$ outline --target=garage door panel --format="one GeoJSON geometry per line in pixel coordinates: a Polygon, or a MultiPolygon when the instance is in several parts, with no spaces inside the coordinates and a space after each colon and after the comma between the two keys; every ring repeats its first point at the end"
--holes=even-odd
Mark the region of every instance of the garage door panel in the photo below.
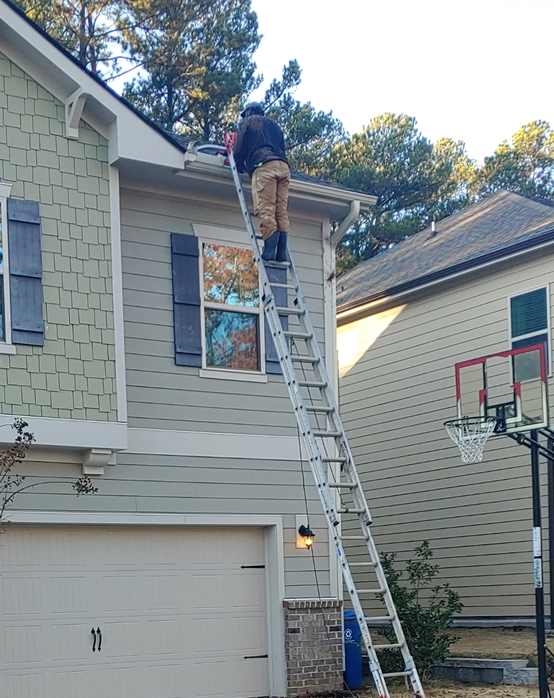
{"type": "Polygon", "coordinates": [[[2,694],[8,698],[44,698],[47,694],[47,687],[44,674],[40,673],[19,673],[15,674],[7,674],[4,678],[4,680],[0,680],[0,685],[4,687],[2,694]]]}
{"type": "Polygon", "coordinates": [[[227,606],[236,609],[254,610],[265,608],[265,576],[262,570],[241,570],[230,575],[227,587],[227,606]]]}
{"type": "Polygon", "coordinates": [[[90,655],[90,632],[91,628],[88,623],[66,623],[60,624],[57,623],[44,628],[48,629],[51,640],[50,644],[51,658],[54,662],[58,662],[70,660],[75,661],[88,659],[90,655]]]}
{"type": "Polygon", "coordinates": [[[149,612],[172,611],[177,611],[181,609],[183,605],[183,589],[180,585],[180,576],[177,574],[164,573],[166,574],[149,574],[146,578],[145,610],[149,612]]]}
{"type": "Polygon", "coordinates": [[[224,574],[215,572],[211,574],[193,574],[191,586],[191,598],[192,606],[195,611],[211,611],[225,608],[225,583],[227,580],[224,574]]]}
{"type": "Polygon", "coordinates": [[[102,640],[101,649],[101,659],[104,661],[113,659],[118,660],[134,658],[139,658],[140,654],[140,636],[143,631],[138,621],[132,621],[123,620],[119,621],[103,621],[101,629],[102,640]]]}
{"type": "Polygon", "coordinates": [[[141,680],[141,668],[138,666],[128,666],[122,666],[106,667],[100,674],[103,685],[103,695],[107,697],[122,698],[135,698],[144,694],[144,686],[141,680]]]}
{"type": "Polygon", "coordinates": [[[250,616],[233,616],[229,622],[229,627],[234,634],[234,641],[232,645],[237,653],[258,654],[263,654],[267,652],[267,647],[265,622],[265,618],[260,614],[254,614],[250,616]]]}
{"type": "Polygon", "coordinates": [[[84,575],[79,577],[73,576],[54,576],[50,577],[50,583],[45,587],[49,589],[50,608],[53,614],[83,614],[87,613],[89,605],[88,589],[89,581],[84,575]]]}
{"type": "Polygon", "coordinates": [[[5,624],[3,635],[3,655],[6,666],[17,664],[35,664],[41,662],[43,658],[43,629],[41,625],[22,624],[16,625],[5,624]]]}
{"type": "Polygon", "coordinates": [[[85,669],[80,670],[55,671],[52,678],[55,698],[96,698],[92,692],[90,672],[85,669]]]}
{"type": "Polygon", "coordinates": [[[1,611],[4,617],[16,616],[17,617],[26,617],[40,614],[42,606],[41,591],[41,580],[39,576],[34,577],[19,575],[15,575],[13,574],[0,576],[0,583],[2,588],[1,611]]]}
{"type": "Polygon", "coordinates": [[[38,537],[35,538],[30,530],[26,528],[17,529],[11,528],[8,530],[9,535],[3,536],[0,548],[0,566],[4,572],[12,569],[31,568],[39,568],[41,565],[41,553],[42,549],[38,537]]]}
{"type": "Polygon", "coordinates": [[[183,670],[183,665],[179,664],[148,665],[145,669],[146,683],[149,692],[148,695],[157,698],[181,698],[185,695],[183,687],[187,685],[183,670]]]}
{"type": "Polygon", "coordinates": [[[102,581],[103,601],[102,610],[107,613],[138,612],[141,606],[140,597],[140,581],[134,573],[124,573],[120,574],[103,575],[102,581]]]}

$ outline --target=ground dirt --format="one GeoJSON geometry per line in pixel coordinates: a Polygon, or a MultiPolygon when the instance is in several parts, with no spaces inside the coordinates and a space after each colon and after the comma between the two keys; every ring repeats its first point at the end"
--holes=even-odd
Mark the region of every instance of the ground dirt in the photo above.
{"type": "MultiPolygon", "coordinates": [[[[451,647],[451,656],[464,657],[512,659],[533,658],[536,654],[536,635],[534,629],[526,628],[453,628],[449,632],[460,639],[451,647]]],[[[547,637],[547,646],[554,653],[554,637],[547,637]]]]}

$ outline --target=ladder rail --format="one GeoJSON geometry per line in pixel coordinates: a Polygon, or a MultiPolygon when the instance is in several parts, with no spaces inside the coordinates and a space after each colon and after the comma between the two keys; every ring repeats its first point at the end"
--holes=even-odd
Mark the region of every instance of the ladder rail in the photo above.
{"type": "MultiPolygon", "coordinates": [[[[345,552],[343,548],[340,527],[341,520],[335,502],[335,493],[330,485],[325,463],[340,462],[322,454],[313,428],[301,392],[287,338],[292,334],[283,330],[272,288],[284,285],[270,282],[261,254],[232,150],[227,147],[229,162],[243,216],[251,242],[261,281],[264,313],[271,332],[287,388],[306,450],[307,457],[338,557],[344,581],[354,608],[369,659],[369,666],[380,698],[391,698],[389,693],[345,552]]],[[[361,528],[377,578],[379,588],[399,645],[406,669],[402,674],[410,678],[413,692],[419,698],[424,698],[424,692],[406,641],[370,529],[371,517],[346,436],[330,381],[310,317],[294,263],[289,254],[289,269],[300,312],[297,316],[303,331],[298,337],[308,345],[310,355],[314,357],[313,368],[326,406],[331,409],[324,417],[340,435],[333,435],[334,443],[339,455],[345,458],[340,467],[354,486],[352,490],[361,528]]]]}

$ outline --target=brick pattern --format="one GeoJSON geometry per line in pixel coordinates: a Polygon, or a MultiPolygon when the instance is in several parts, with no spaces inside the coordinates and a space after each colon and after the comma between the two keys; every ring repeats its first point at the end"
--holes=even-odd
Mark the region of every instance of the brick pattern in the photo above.
{"type": "Polygon", "coordinates": [[[342,623],[342,602],[335,600],[309,601],[284,601],[286,655],[288,690],[287,697],[306,696],[316,693],[341,690],[343,686],[343,646],[342,623]]]}
{"type": "Polygon", "coordinates": [[[42,223],[43,284],[46,326],[44,347],[17,346],[17,355],[0,354],[0,412],[10,414],[108,421],[116,421],[115,349],[113,323],[109,205],[108,149],[106,140],[81,120],[79,140],[66,139],[64,135],[64,106],[0,53],[0,181],[12,183],[12,197],[39,201],[42,223]]]}

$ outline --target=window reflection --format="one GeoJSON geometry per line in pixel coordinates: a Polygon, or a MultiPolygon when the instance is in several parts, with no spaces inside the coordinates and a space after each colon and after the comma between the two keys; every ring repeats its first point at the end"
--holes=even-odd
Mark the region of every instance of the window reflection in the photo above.
{"type": "Polygon", "coordinates": [[[212,367],[246,370],[259,370],[258,331],[258,314],[222,311],[206,307],[205,312],[206,365],[212,367]]]}
{"type": "Polygon", "coordinates": [[[259,289],[257,269],[254,261],[252,252],[246,249],[205,243],[203,251],[203,272],[204,294],[205,301],[212,303],[220,303],[234,306],[257,307],[259,303],[259,289]]]}

